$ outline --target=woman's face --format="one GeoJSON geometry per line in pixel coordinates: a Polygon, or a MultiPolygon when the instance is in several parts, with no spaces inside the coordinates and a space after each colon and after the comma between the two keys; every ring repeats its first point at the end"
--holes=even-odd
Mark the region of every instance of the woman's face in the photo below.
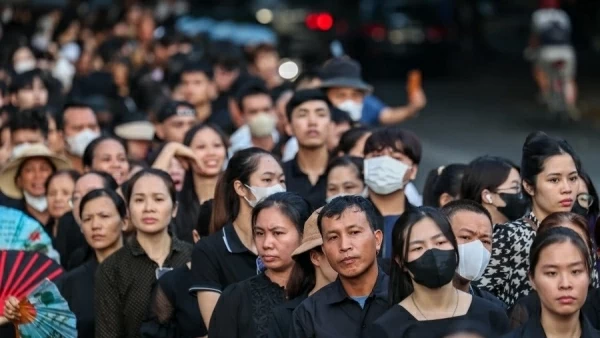
{"type": "Polygon", "coordinates": [[[537,292],[540,298],[543,309],[557,315],[563,316],[573,314],[580,310],[586,300],[590,277],[589,272],[586,266],[586,259],[572,242],[568,241],[561,243],[557,243],[550,245],[543,249],[540,253],[539,259],[534,271],[534,275],[530,277],[531,283],[533,287],[537,292]]]}
{"type": "Polygon", "coordinates": [[[172,200],[168,189],[165,183],[160,177],[152,175],[144,175],[134,184],[129,204],[130,217],[133,224],[138,231],[149,234],[155,234],[166,230],[171,220],[175,215],[175,206],[172,200]]]}
{"type": "Polygon", "coordinates": [[[254,237],[258,253],[267,269],[275,271],[289,271],[292,267],[294,263],[291,255],[296,248],[300,245],[301,237],[294,223],[277,207],[271,207],[266,209],[261,210],[257,217],[254,229],[254,237]]]}
{"type": "Polygon", "coordinates": [[[26,160],[22,166],[17,179],[17,185],[24,191],[33,196],[38,197],[45,195],[45,183],[49,176],[54,172],[50,162],[44,158],[32,158],[27,160],[26,160]]]}
{"type": "Polygon", "coordinates": [[[63,152],[64,148],[64,141],[62,137],[60,132],[57,128],[56,121],[53,117],[49,115],[48,118],[48,145],[51,151],[55,153],[55,154],[59,154],[63,152]]]}
{"type": "Polygon", "coordinates": [[[566,154],[549,157],[545,162],[543,171],[538,174],[536,180],[534,189],[529,188],[528,192],[532,197],[534,206],[535,206],[547,215],[556,212],[570,212],[572,208],[579,189],[579,178],[575,164],[571,156],[566,154]]]}
{"type": "Polygon", "coordinates": [[[77,223],[77,224],[81,225],[80,212],[80,203],[82,198],[89,192],[93,190],[98,189],[104,188],[104,182],[102,177],[96,174],[86,174],[79,178],[75,184],[75,186],[72,198],[73,210],[73,215],[77,223]]]}
{"type": "Polygon", "coordinates": [[[453,250],[454,248],[450,241],[446,238],[436,223],[430,218],[425,218],[414,224],[410,232],[409,242],[404,244],[408,246],[408,254],[405,260],[407,262],[412,262],[419,258],[427,251],[434,248],[442,250],[453,250]]]}
{"type": "Polygon", "coordinates": [[[490,195],[492,199],[493,203],[492,204],[497,207],[502,207],[506,206],[506,202],[497,194],[518,194],[521,190],[521,178],[519,172],[514,168],[512,168],[509,173],[507,178],[495,191],[495,193],[490,195]]]}
{"type": "Polygon", "coordinates": [[[193,164],[193,169],[196,174],[208,177],[215,177],[221,173],[226,156],[226,149],[225,145],[217,132],[210,128],[203,128],[195,134],[189,147],[194,151],[198,159],[199,165],[193,164]]]}
{"type": "Polygon", "coordinates": [[[85,205],[81,214],[81,229],[88,244],[95,250],[104,250],[118,246],[121,242],[123,226],[123,222],[113,201],[109,197],[103,196],[87,202],[85,205]]]}
{"type": "Polygon", "coordinates": [[[169,165],[168,172],[172,179],[174,183],[175,187],[178,192],[182,190],[184,182],[185,172],[185,170],[180,161],[176,158],[172,158],[169,165]]]}
{"type": "Polygon", "coordinates": [[[127,180],[129,169],[129,163],[127,159],[127,155],[125,149],[121,143],[112,139],[107,139],[98,144],[94,152],[94,156],[92,160],[92,169],[106,172],[110,174],[117,182],[120,185],[127,180]]]}
{"type": "Polygon", "coordinates": [[[330,170],[327,180],[327,186],[326,197],[328,198],[340,195],[359,195],[364,191],[365,185],[359,176],[358,172],[354,166],[338,166],[330,170]]]}
{"type": "Polygon", "coordinates": [[[56,219],[59,218],[71,210],[71,204],[69,203],[73,195],[75,183],[69,174],[62,174],[54,177],[48,184],[48,191],[46,192],[48,205],[48,209],[50,216],[56,219]]]}

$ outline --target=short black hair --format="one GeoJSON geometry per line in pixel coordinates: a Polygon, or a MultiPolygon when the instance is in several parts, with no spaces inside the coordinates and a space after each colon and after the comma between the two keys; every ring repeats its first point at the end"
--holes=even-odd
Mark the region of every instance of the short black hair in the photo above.
{"type": "Polygon", "coordinates": [[[394,150],[402,153],[412,160],[417,165],[420,163],[422,155],[422,148],[420,140],[416,134],[408,130],[395,126],[387,126],[375,130],[365,143],[364,155],[366,155],[373,152],[380,151],[388,147],[394,150]]]}
{"type": "Polygon", "coordinates": [[[289,101],[286,106],[286,114],[289,122],[291,120],[293,111],[299,106],[306,102],[311,101],[321,101],[325,102],[328,106],[331,113],[332,107],[331,103],[323,91],[319,89],[305,89],[296,91],[292,97],[289,101]]]}
{"type": "Polygon", "coordinates": [[[80,176],[78,180],[81,179],[86,176],[91,175],[96,175],[100,177],[103,181],[103,187],[107,189],[116,190],[119,186],[115,179],[114,179],[112,175],[103,171],[92,170],[87,172],[80,176]]]}
{"type": "Polygon", "coordinates": [[[298,89],[298,86],[303,82],[309,82],[318,79],[320,79],[320,75],[318,70],[319,69],[315,68],[313,69],[309,69],[302,72],[300,74],[294,81],[294,89],[298,89]]]}
{"type": "Polygon", "coordinates": [[[212,68],[209,63],[202,61],[189,61],[184,64],[182,69],[180,73],[182,78],[184,74],[189,73],[204,73],[206,77],[210,80],[214,79],[213,78],[213,72],[212,68]]]}
{"type": "Polygon", "coordinates": [[[487,209],[486,209],[480,204],[471,200],[455,200],[450,202],[440,209],[450,220],[457,212],[464,211],[471,212],[482,215],[486,216],[490,221],[493,228],[493,223],[491,215],[487,209]]]}
{"type": "Polygon", "coordinates": [[[80,217],[82,216],[82,213],[86,204],[91,201],[101,197],[108,197],[113,203],[121,219],[125,219],[127,212],[127,207],[123,198],[113,190],[105,188],[93,190],[84,195],[80,203],[80,208],[75,212],[78,212],[80,217]]]}
{"type": "Polygon", "coordinates": [[[350,129],[343,133],[340,138],[338,145],[334,153],[336,155],[340,153],[347,155],[357,143],[359,139],[363,137],[366,134],[371,132],[370,128],[366,126],[358,126],[350,129]]]}
{"type": "Polygon", "coordinates": [[[250,80],[246,83],[240,87],[238,91],[236,92],[235,99],[238,105],[238,106],[242,113],[244,112],[243,103],[244,99],[250,96],[259,95],[266,95],[271,99],[270,93],[266,86],[263,82],[250,80]]]}
{"type": "Polygon", "coordinates": [[[497,188],[505,182],[513,168],[517,170],[516,165],[504,158],[493,156],[483,156],[475,159],[469,164],[465,170],[461,186],[460,198],[474,201],[482,204],[481,193],[486,189],[496,193],[497,188]]]}
{"type": "Polygon", "coordinates": [[[34,69],[15,75],[13,78],[11,83],[9,87],[9,93],[16,93],[23,89],[31,88],[35,79],[38,78],[46,88],[46,84],[43,80],[42,74],[39,69],[34,69]]]}
{"type": "Polygon", "coordinates": [[[67,110],[75,108],[76,109],[89,109],[93,111],[95,113],[94,109],[89,105],[81,100],[76,99],[72,99],[74,100],[69,101],[63,106],[62,111],[58,112],[55,116],[55,120],[56,124],[58,130],[63,130],[64,126],[64,115],[67,110]]]}
{"type": "Polygon", "coordinates": [[[210,44],[208,53],[210,60],[213,66],[219,66],[223,68],[228,71],[233,71],[242,69],[244,65],[244,57],[243,52],[240,47],[228,41],[217,41],[210,44]]]}
{"type": "Polygon", "coordinates": [[[352,209],[364,212],[370,227],[373,231],[381,229],[380,218],[373,204],[368,200],[360,196],[350,195],[334,198],[331,202],[327,203],[319,213],[317,220],[317,224],[320,232],[322,235],[322,224],[323,218],[340,218],[343,213],[348,209],[352,209]]]}
{"type": "Polygon", "coordinates": [[[46,113],[43,109],[38,107],[21,111],[13,112],[11,115],[9,122],[9,127],[12,133],[13,131],[25,129],[32,130],[39,130],[42,134],[45,139],[48,135],[49,128],[48,125],[48,117],[46,113]]]}

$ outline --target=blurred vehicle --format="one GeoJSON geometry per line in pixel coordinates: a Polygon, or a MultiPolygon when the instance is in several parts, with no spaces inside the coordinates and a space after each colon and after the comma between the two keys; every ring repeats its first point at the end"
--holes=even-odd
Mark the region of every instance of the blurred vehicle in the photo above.
{"type": "Polygon", "coordinates": [[[454,22],[453,1],[442,0],[363,0],[359,47],[353,49],[357,57],[365,67],[369,68],[370,63],[384,64],[387,72],[391,67],[404,70],[415,68],[440,72],[445,72],[449,66],[452,53],[458,48],[459,42],[454,22]],[[378,62],[384,59],[386,62],[378,62]]]}

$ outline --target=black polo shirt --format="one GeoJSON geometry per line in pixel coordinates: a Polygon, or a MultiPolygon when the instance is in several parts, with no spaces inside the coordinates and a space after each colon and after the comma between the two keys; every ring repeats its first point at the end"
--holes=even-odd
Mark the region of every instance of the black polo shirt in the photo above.
{"type": "Polygon", "coordinates": [[[325,174],[321,175],[315,185],[311,183],[308,175],[302,171],[298,164],[297,157],[283,164],[283,169],[286,181],[286,190],[289,192],[293,192],[298,194],[310,202],[313,208],[318,208],[322,206],[326,203],[326,194],[327,178],[325,174]]]}
{"type": "Polygon", "coordinates": [[[356,300],[348,296],[339,278],[332,283],[326,286],[308,298],[293,312],[292,327],[290,331],[290,337],[297,338],[306,338],[310,337],[321,338],[343,338],[364,337],[367,332],[367,327],[377,319],[390,308],[388,297],[388,288],[389,278],[380,268],[377,280],[373,290],[366,300],[363,309],[356,300]]]}
{"type": "Polygon", "coordinates": [[[244,246],[236,232],[233,225],[230,223],[223,227],[223,229],[200,240],[194,247],[191,260],[192,282],[189,292],[194,295],[199,291],[209,291],[221,293],[228,285],[242,281],[254,276],[260,271],[260,262],[258,258],[254,253],[244,246]]]}

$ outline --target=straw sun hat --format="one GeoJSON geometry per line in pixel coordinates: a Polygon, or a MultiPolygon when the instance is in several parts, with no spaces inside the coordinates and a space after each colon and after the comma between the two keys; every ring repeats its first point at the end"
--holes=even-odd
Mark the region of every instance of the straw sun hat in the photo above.
{"type": "Polygon", "coordinates": [[[292,257],[309,251],[323,244],[322,236],[318,228],[317,221],[319,213],[322,209],[322,207],[313,212],[313,213],[305,223],[301,245],[292,253],[292,257]]]}
{"type": "Polygon", "coordinates": [[[8,162],[0,172],[0,190],[7,196],[14,199],[19,199],[23,198],[23,194],[22,189],[17,186],[16,179],[19,171],[23,163],[27,160],[33,158],[46,158],[51,162],[56,170],[69,169],[71,168],[69,161],[52,153],[45,145],[40,143],[41,144],[33,144],[29,146],[8,162]]]}

